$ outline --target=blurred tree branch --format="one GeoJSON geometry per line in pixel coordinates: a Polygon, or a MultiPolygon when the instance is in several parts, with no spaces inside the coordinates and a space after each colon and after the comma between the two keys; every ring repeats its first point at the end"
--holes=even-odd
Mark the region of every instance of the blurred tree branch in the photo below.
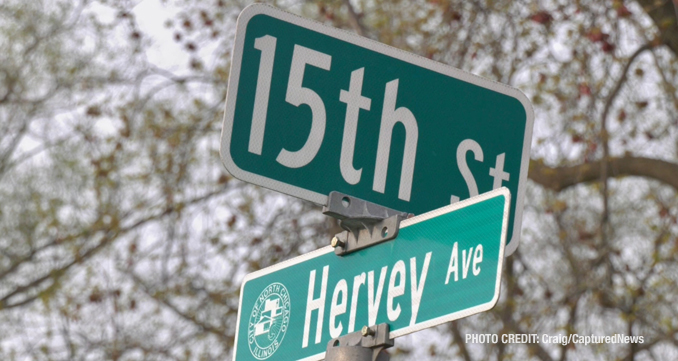
{"type": "Polygon", "coordinates": [[[676,3],[672,0],[637,0],[644,10],[652,19],[660,33],[660,38],[661,42],[667,45],[675,55],[678,55],[678,12],[676,3]]]}
{"type": "MultiPolygon", "coordinates": [[[[320,247],[338,227],[318,216],[317,207],[231,180],[218,162],[218,139],[236,16],[245,3],[230,1],[177,1],[165,25],[191,68],[186,71],[150,63],[147,52],[156,34],[145,34],[135,21],[140,6],[104,1],[38,3],[3,0],[0,11],[0,47],[0,213],[0,344],[0,358],[71,360],[101,358],[151,361],[221,359],[232,355],[240,280],[244,274],[320,247]],[[59,332],[49,327],[53,319],[62,319],[59,332]],[[102,11],[111,16],[97,20],[102,11]]],[[[513,358],[535,360],[643,357],[646,350],[659,359],[676,359],[676,253],[676,196],[663,185],[678,189],[678,162],[674,157],[678,36],[675,0],[636,0],[643,11],[625,1],[424,1],[344,0],[288,4],[289,11],[311,14],[318,20],[522,89],[532,99],[546,137],[535,141],[527,185],[523,244],[505,264],[502,297],[494,310],[438,329],[457,346],[442,350],[417,344],[394,358],[443,359],[446,352],[464,360],[513,358]],[[620,331],[646,336],[645,343],[633,346],[535,345],[466,345],[465,333],[608,334],[620,331]],[[609,217],[600,217],[600,182],[612,178],[635,177],[610,183],[609,217]],[[653,148],[639,156],[637,143],[653,148]],[[647,44],[628,55],[639,39],[647,44]],[[599,231],[604,221],[609,225],[609,235],[599,231]],[[585,148],[585,157],[572,150],[585,148]]]]}
{"type": "Polygon", "coordinates": [[[190,314],[181,310],[166,297],[163,293],[153,289],[153,287],[148,285],[138,276],[132,272],[127,272],[128,275],[134,280],[135,284],[139,285],[145,294],[166,307],[182,318],[196,325],[205,331],[213,334],[224,341],[224,343],[229,344],[234,342],[234,337],[231,335],[227,335],[224,329],[218,328],[200,320],[196,315],[190,314]]]}
{"type": "MultiPolygon", "coordinates": [[[[531,160],[528,175],[531,180],[544,187],[556,191],[560,191],[577,184],[597,181],[601,180],[602,161],[596,161],[572,166],[556,167],[551,167],[545,164],[542,159],[531,160]]],[[[637,157],[628,155],[621,157],[611,157],[609,163],[609,177],[635,176],[646,177],[668,184],[678,191],[678,164],[662,160],[643,157],[637,157]]]]}
{"type": "Polygon", "coordinates": [[[348,19],[350,25],[357,34],[361,36],[367,36],[365,28],[360,19],[361,15],[357,14],[353,6],[350,2],[350,0],[343,0],[343,2],[347,8],[349,16],[348,19]]]}
{"type": "Polygon", "coordinates": [[[91,226],[79,233],[53,240],[40,247],[34,248],[26,255],[12,264],[0,274],[0,279],[6,278],[8,274],[16,271],[24,264],[31,261],[39,252],[43,252],[66,242],[85,237],[91,237],[103,232],[103,237],[93,246],[83,252],[79,251],[73,259],[62,266],[52,268],[45,274],[13,289],[0,297],[0,310],[17,307],[30,303],[58,284],[59,280],[64,276],[70,268],[87,260],[95,255],[108,245],[121,236],[151,222],[175,213],[187,206],[201,203],[221,193],[223,188],[179,204],[171,205],[158,214],[150,215],[124,227],[118,227],[120,221],[109,227],[103,226],[103,221],[101,217],[91,226]],[[22,301],[11,302],[12,298],[24,295],[22,301]],[[42,287],[45,281],[53,281],[48,286],[42,287]]]}

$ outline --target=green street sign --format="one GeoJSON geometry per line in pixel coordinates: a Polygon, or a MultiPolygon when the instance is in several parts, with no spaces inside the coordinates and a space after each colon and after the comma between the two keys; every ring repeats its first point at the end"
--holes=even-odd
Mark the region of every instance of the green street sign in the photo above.
{"type": "Polygon", "coordinates": [[[336,191],[403,212],[419,214],[504,186],[512,193],[507,254],[511,254],[518,245],[534,115],[529,101],[519,90],[380,43],[263,5],[253,5],[246,8],[238,19],[221,140],[221,158],[227,170],[239,179],[324,205],[330,192],[336,191]]]}
{"type": "Polygon", "coordinates": [[[506,188],[502,188],[402,221],[397,238],[342,256],[336,255],[332,247],[328,246],[250,274],[246,276],[241,289],[234,352],[234,361],[263,360],[320,360],[324,358],[327,343],[334,338],[359,330],[364,326],[389,323],[390,337],[394,338],[491,309],[498,300],[508,221],[510,194],[506,188]]]}

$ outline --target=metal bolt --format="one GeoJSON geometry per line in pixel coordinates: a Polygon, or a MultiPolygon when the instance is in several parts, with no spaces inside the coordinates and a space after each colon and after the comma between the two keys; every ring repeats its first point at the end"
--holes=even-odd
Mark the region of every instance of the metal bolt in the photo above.
{"type": "Polygon", "coordinates": [[[361,329],[361,334],[364,336],[373,335],[375,334],[374,330],[367,326],[363,326],[362,331],[361,329]]]}
{"type": "Polygon", "coordinates": [[[338,247],[343,247],[345,243],[339,239],[336,236],[332,238],[331,242],[331,246],[335,248],[338,247]]]}

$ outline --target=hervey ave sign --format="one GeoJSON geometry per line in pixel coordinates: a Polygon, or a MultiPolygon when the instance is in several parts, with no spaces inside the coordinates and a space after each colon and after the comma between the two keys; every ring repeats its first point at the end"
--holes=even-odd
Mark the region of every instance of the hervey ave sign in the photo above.
{"type": "Polygon", "coordinates": [[[328,246],[248,275],[242,285],[235,343],[235,361],[258,360],[323,360],[328,341],[368,326],[389,323],[390,337],[394,338],[493,308],[498,298],[507,230],[510,196],[507,188],[501,188],[403,221],[397,238],[342,256],[337,256],[332,247],[328,246]]]}
{"type": "Polygon", "coordinates": [[[526,97],[518,90],[406,52],[263,5],[252,5],[244,10],[239,17],[230,73],[221,145],[221,158],[228,171],[240,179],[324,205],[329,192],[336,191],[403,212],[419,214],[501,187],[507,187],[513,195],[510,214],[508,254],[512,253],[518,243],[533,121],[532,107],[526,97]]]}

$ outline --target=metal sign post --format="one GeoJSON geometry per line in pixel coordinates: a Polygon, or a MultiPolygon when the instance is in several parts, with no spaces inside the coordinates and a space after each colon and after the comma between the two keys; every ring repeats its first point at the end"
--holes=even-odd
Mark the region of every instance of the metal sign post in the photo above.
{"type": "Polygon", "coordinates": [[[389,337],[390,329],[387,323],[369,327],[365,325],[361,331],[352,333],[335,339],[328,342],[325,361],[390,361],[390,355],[383,350],[394,345],[394,340],[389,337]]]}
{"type": "MultiPolygon", "coordinates": [[[[329,195],[327,205],[323,208],[323,213],[339,220],[340,226],[346,230],[333,237],[331,243],[337,256],[341,256],[397,238],[401,220],[411,215],[397,211],[338,192],[333,192],[329,195]]],[[[325,358],[326,361],[390,361],[390,355],[382,351],[394,345],[394,340],[390,338],[390,326],[386,323],[369,327],[364,325],[360,332],[354,332],[329,341],[327,346],[325,358]]]]}

